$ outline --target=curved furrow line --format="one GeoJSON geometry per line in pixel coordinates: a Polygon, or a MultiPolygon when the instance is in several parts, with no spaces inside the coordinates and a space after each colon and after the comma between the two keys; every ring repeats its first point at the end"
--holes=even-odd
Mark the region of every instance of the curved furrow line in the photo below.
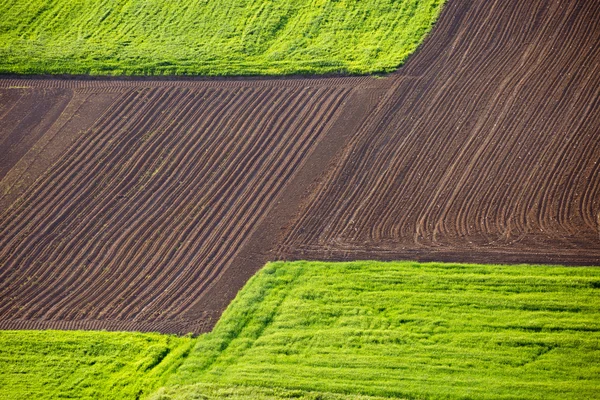
{"type": "Polygon", "coordinates": [[[167,245],[168,245],[168,244],[167,243],[167,245]]]}
{"type": "MultiPolygon", "coordinates": [[[[581,196],[579,209],[582,211],[582,219],[587,226],[593,231],[594,229],[597,233],[598,239],[600,239],[600,201],[597,199],[600,199],[600,159],[594,163],[594,166],[590,172],[588,180],[589,183],[586,187],[584,194],[581,196]]],[[[600,154],[600,146],[598,146],[598,142],[596,142],[596,154],[600,154]]]]}
{"type": "MultiPolygon", "coordinates": [[[[465,230],[465,226],[455,220],[452,227],[449,227],[450,222],[447,217],[451,211],[452,204],[460,193],[465,190],[465,186],[464,182],[468,180],[473,168],[475,161],[479,158],[478,154],[483,154],[487,144],[493,139],[493,132],[489,134],[478,150],[472,148],[470,140],[477,138],[480,132],[485,126],[490,124],[489,119],[485,118],[479,120],[473,131],[468,142],[462,146],[462,151],[455,156],[458,159],[470,159],[471,161],[463,167],[462,178],[458,181],[463,183],[456,184],[453,192],[449,195],[449,199],[444,201],[445,205],[440,211],[440,213],[435,224],[427,222],[427,217],[433,210],[433,205],[441,203],[438,199],[442,192],[438,190],[438,194],[433,197],[429,202],[430,206],[425,211],[421,219],[420,226],[425,227],[432,224],[438,232],[442,233],[455,231],[457,235],[469,235],[465,230]],[[471,155],[469,151],[476,151],[471,155]]],[[[500,113],[505,115],[511,104],[506,105],[506,101],[505,96],[501,96],[507,86],[510,82],[514,81],[515,77],[521,75],[521,71],[517,69],[503,79],[503,81],[498,90],[496,97],[491,100],[490,107],[493,109],[499,106],[500,102],[504,103],[504,110],[500,113]]],[[[445,182],[449,179],[454,179],[454,169],[450,168],[446,173],[439,186],[440,189],[446,187],[445,182]]],[[[524,82],[527,77],[522,77],[513,90],[513,94],[509,98],[515,99],[515,93],[524,82]]],[[[462,163],[456,162],[453,164],[458,167],[462,163]]]]}
{"type": "MultiPolygon", "coordinates": [[[[380,210],[381,207],[388,208],[384,204],[385,200],[376,193],[384,193],[398,181],[398,173],[406,172],[406,168],[401,167],[405,159],[397,156],[405,149],[407,144],[414,135],[414,132],[408,132],[399,138],[396,145],[386,154],[375,157],[382,167],[373,166],[369,168],[376,172],[365,177],[367,181],[371,181],[368,195],[364,198],[351,216],[347,221],[354,221],[355,226],[354,231],[350,230],[349,237],[354,238],[365,237],[365,233],[370,227],[363,225],[363,221],[367,220],[380,210]],[[391,179],[382,179],[381,171],[385,167],[385,174],[391,179]],[[364,206],[370,203],[368,207],[364,206]]],[[[370,145],[368,136],[366,136],[362,144],[363,148],[368,148],[359,152],[365,156],[365,163],[357,166],[364,169],[364,165],[368,165],[370,159],[374,157],[368,149],[370,145]]],[[[384,143],[396,142],[395,137],[385,137],[384,143]]],[[[405,115],[411,115],[404,112],[404,104],[400,103],[398,106],[403,108],[396,111],[405,115]]],[[[391,126],[390,122],[387,126],[391,126]]]]}
{"type": "MultiPolygon", "coordinates": [[[[573,131],[570,127],[565,127],[565,132],[569,132],[573,131]]],[[[557,106],[556,108],[555,106],[555,112],[560,112],[561,107],[557,106]]],[[[566,61],[570,60],[572,56],[576,55],[574,54],[570,57],[567,56],[566,61]]],[[[576,21],[576,19],[570,17],[570,21],[576,21]]],[[[572,35],[574,36],[573,39],[577,37],[576,32],[572,35]]],[[[578,92],[575,96],[579,97],[580,93],[578,92]]],[[[566,103],[565,99],[564,98],[560,100],[564,102],[566,103]]],[[[568,105],[566,104],[561,108],[563,109],[568,105]]],[[[566,85],[568,89],[569,90],[570,90],[570,86],[566,85]]],[[[563,220],[563,223],[565,219],[562,217],[559,218],[563,220]]],[[[574,229],[571,229],[571,232],[574,233],[574,229]]],[[[541,221],[542,217],[540,216],[539,220],[541,221]]],[[[587,85],[583,84],[583,88],[587,85]]],[[[574,131],[576,132],[579,130],[575,129],[574,131]]],[[[570,78],[574,80],[574,77],[570,78]]],[[[581,87],[579,85],[575,87],[581,87]]],[[[574,117],[577,118],[576,114],[574,117]]],[[[561,72],[560,70],[561,74],[562,76],[562,70],[561,72]]],[[[569,162],[566,163],[569,164],[569,162]]],[[[567,228],[567,226],[564,227],[567,228]]]]}
{"type": "MultiPolygon", "coordinates": [[[[144,152],[139,155],[134,152],[119,168],[125,176],[121,175],[114,180],[115,184],[106,189],[107,193],[100,202],[92,202],[90,210],[83,210],[80,214],[88,220],[82,225],[71,228],[74,232],[70,241],[55,249],[52,255],[47,257],[50,263],[66,266],[78,265],[85,262],[86,254],[85,242],[80,242],[88,237],[88,233],[93,231],[99,223],[105,222],[105,226],[111,227],[110,221],[106,221],[104,216],[119,206],[118,194],[128,191],[137,181],[134,175],[149,168],[143,164],[152,164],[155,157],[149,152],[160,153],[164,144],[160,142],[148,147],[144,152]],[[83,255],[77,259],[78,252],[83,255]]],[[[70,285],[74,275],[77,271],[72,269],[65,270],[63,275],[55,277],[62,283],[52,286],[53,293],[48,295],[61,297],[63,287],[70,285]],[[64,276],[68,271],[69,277],[64,276]]],[[[189,98],[189,92],[186,97],[179,99],[178,103],[186,102],[189,98]]],[[[46,304],[46,302],[38,297],[34,301],[35,303],[46,304]]],[[[178,110],[174,106],[172,110],[178,110]]],[[[178,112],[175,117],[182,112],[178,112]]]]}
{"type": "MultiPolygon", "coordinates": [[[[529,175],[529,179],[522,183],[523,189],[520,197],[513,201],[514,204],[521,205],[520,210],[516,209],[514,214],[517,214],[523,230],[528,229],[540,229],[534,228],[531,224],[534,220],[531,218],[532,212],[535,208],[531,202],[532,198],[528,193],[531,192],[535,193],[538,190],[526,190],[528,186],[535,187],[542,182],[547,171],[544,170],[544,163],[538,162],[537,164],[528,168],[532,171],[529,175]]],[[[533,119],[527,122],[526,126],[537,127],[537,132],[545,132],[559,126],[554,119],[548,119],[544,121],[542,116],[546,114],[555,115],[560,115],[560,110],[563,110],[570,102],[572,96],[566,96],[563,91],[563,96],[561,96],[560,101],[556,102],[550,111],[535,113],[533,119]]],[[[531,148],[539,147],[547,149],[547,145],[541,146],[544,141],[544,136],[541,136],[532,144],[531,148]]],[[[553,92],[552,88],[556,86],[556,82],[552,82],[549,86],[550,93],[544,94],[544,98],[549,98],[553,92]]],[[[571,84],[565,84],[566,88],[570,91],[571,84]]],[[[535,221],[541,221],[541,217],[536,216],[535,221]]],[[[571,131],[567,127],[565,131],[571,131]]],[[[539,153],[544,154],[545,150],[539,153]]]]}
{"type": "MultiPolygon", "coordinates": [[[[441,112],[447,112],[449,111],[444,111],[447,110],[452,110],[452,107],[448,107],[444,110],[440,110],[436,110],[430,109],[426,115],[433,114],[438,114],[441,112]]],[[[447,104],[447,101],[442,100],[438,100],[432,103],[436,104],[447,104]]],[[[393,229],[389,227],[388,231],[393,231],[393,229]]],[[[439,140],[440,143],[444,143],[444,140],[439,140]]],[[[441,119],[439,120],[444,121],[444,118],[439,118],[441,119]]],[[[412,168],[415,170],[420,170],[417,168],[412,168]]],[[[377,231],[377,228],[374,228],[374,231],[377,231]]],[[[415,130],[419,130],[416,127],[415,130]]],[[[383,222],[386,219],[382,219],[383,222]]],[[[442,121],[440,125],[443,123],[442,121]]],[[[409,214],[411,213],[406,213],[409,214]]]]}
{"type": "MultiPolygon", "coordinates": [[[[490,176],[494,174],[494,165],[501,165],[507,170],[531,170],[531,166],[523,163],[530,159],[522,153],[522,149],[528,147],[527,138],[525,138],[514,138],[506,141],[499,152],[497,146],[494,144],[486,146],[483,150],[484,154],[493,154],[495,158],[485,162],[480,162],[477,171],[473,176],[472,180],[478,182],[487,181],[491,181],[490,176]]],[[[504,199],[504,204],[520,204],[520,201],[515,201],[516,195],[518,193],[524,194],[523,188],[527,188],[527,179],[531,179],[535,170],[527,176],[524,175],[525,181],[517,181],[510,178],[510,183],[504,184],[504,180],[500,177],[494,181],[496,186],[496,195],[492,196],[483,196],[483,198],[493,198],[504,199]],[[499,194],[498,188],[502,188],[502,194],[499,194]]],[[[482,214],[476,210],[472,210],[470,206],[480,190],[479,186],[477,189],[469,191],[469,193],[464,195],[461,203],[454,208],[458,211],[457,218],[463,221],[458,226],[466,226],[468,215],[479,215],[484,216],[489,214],[482,214]]],[[[503,132],[508,132],[516,130],[520,121],[516,118],[511,120],[498,121],[498,124],[503,132]]],[[[516,223],[516,230],[520,232],[525,231],[526,219],[510,219],[516,223]]],[[[507,213],[514,216],[520,214],[516,209],[507,213]]],[[[503,208],[502,203],[496,203],[496,209],[503,208]]],[[[466,234],[470,236],[471,232],[459,232],[459,234],[466,234]]],[[[538,140],[538,146],[542,145],[538,140]]],[[[522,97],[519,93],[518,98],[522,97]]],[[[498,227],[502,232],[502,228],[498,227]]]]}
{"type": "MultiPolygon", "coordinates": [[[[444,234],[456,231],[460,231],[461,230],[460,226],[465,227],[465,223],[455,222],[456,227],[452,228],[450,227],[449,220],[444,220],[442,215],[441,219],[438,210],[431,208],[429,213],[424,213],[426,220],[435,219],[439,221],[435,224],[426,221],[421,223],[424,228],[430,226],[434,228],[426,228],[428,233],[424,233],[424,236],[428,237],[432,234],[431,238],[433,242],[437,242],[437,235],[444,234]],[[446,222],[444,223],[440,223],[440,219],[446,222]]],[[[432,207],[434,206],[438,208],[440,207],[439,201],[433,202],[429,200],[429,201],[420,202],[423,204],[428,204],[432,207]]],[[[447,203],[446,207],[450,207],[451,202],[447,203]]],[[[444,180],[439,186],[444,186],[444,180]]],[[[454,165],[460,165],[459,163],[455,162],[454,165]]],[[[460,195],[465,195],[464,190],[460,195]]],[[[464,232],[464,227],[462,232],[468,234],[468,232],[464,232]]]]}
{"type": "MultiPolygon", "coordinates": [[[[341,199],[338,203],[330,202],[331,210],[326,212],[336,213],[337,224],[328,227],[327,231],[333,231],[342,229],[347,225],[347,221],[352,221],[353,218],[352,213],[348,213],[348,209],[358,197],[364,194],[351,189],[357,187],[367,181],[371,177],[358,174],[352,172],[364,168],[368,165],[374,170],[378,170],[378,165],[383,165],[388,164],[393,157],[393,154],[385,153],[381,154],[381,149],[385,148],[385,143],[387,139],[383,137],[370,141],[368,137],[369,131],[365,130],[366,135],[357,134],[357,140],[348,146],[350,150],[346,154],[346,158],[343,164],[341,163],[338,169],[339,173],[347,174],[344,180],[350,181],[345,185],[339,188],[339,193],[329,193],[323,198],[336,198],[341,199]],[[376,160],[374,165],[372,159],[376,160]],[[360,153],[360,157],[356,156],[360,153]]],[[[321,237],[326,238],[325,232],[321,232],[321,237]]],[[[395,105],[399,105],[401,101],[395,101],[395,105]]],[[[370,127],[368,123],[364,126],[370,127]]],[[[356,208],[360,211],[360,206],[356,208]]]]}
{"type": "Polygon", "coordinates": [[[574,155],[569,151],[569,147],[562,145],[556,155],[556,161],[552,166],[544,185],[540,189],[540,211],[538,217],[538,222],[541,230],[546,231],[551,231],[552,227],[550,224],[555,215],[548,215],[554,208],[556,200],[560,199],[562,193],[566,186],[570,181],[560,184],[564,178],[563,173],[570,170],[570,164],[574,155]]]}
{"type": "MultiPolygon", "coordinates": [[[[397,158],[396,164],[391,170],[403,171],[403,188],[386,192],[396,194],[389,206],[390,214],[395,207],[399,207],[405,190],[416,187],[427,188],[437,185],[441,178],[438,174],[439,171],[447,170],[451,164],[443,166],[436,162],[436,158],[427,154],[436,154],[443,152],[444,148],[457,139],[451,132],[444,137],[440,137],[435,140],[428,140],[424,143],[419,142],[419,133],[426,122],[426,118],[422,117],[411,127],[407,137],[406,147],[402,149],[403,156],[397,158]],[[404,159],[408,154],[413,155],[408,163],[404,159]]],[[[404,208],[403,213],[407,216],[403,218],[390,218],[394,215],[389,214],[371,227],[370,232],[371,237],[392,237],[400,225],[409,217],[423,214],[423,210],[404,208]],[[382,232],[389,232],[388,235],[382,232]]],[[[427,195],[429,189],[415,191],[411,189],[410,196],[419,198],[427,195]]],[[[428,203],[425,201],[414,201],[413,206],[428,203]]],[[[386,204],[380,201],[379,208],[386,208],[386,204]]],[[[450,117],[451,115],[448,111],[438,110],[445,113],[450,117]]]]}
{"type": "MultiPolygon", "coordinates": [[[[512,139],[512,142],[505,143],[504,150],[506,148],[504,160],[500,161],[497,159],[493,162],[487,162],[482,166],[479,167],[478,172],[473,175],[473,180],[480,182],[484,179],[481,175],[482,170],[492,171],[494,165],[504,165],[507,170],[512,170],[512,164],[520,161],[513,157],[511,162],[507,158],[510,154],[518,152],[520,148],[516,146],[525,144],[512,139]]],[[[466,222],[466,218],[473,213],[470,207],[472,203],[472,195],[479,191],[479,187],[472,187],[472,190],[463,194],[463,199],[459,206],[454,208],[458,210],[457,219],[461,221],[456,223],[456,225],[465,227],[470,224],[466,222]]],[[[509,132],[515,129],[514,124],[519,123],[515,118],[511,121],[508,121],[508,125],[505,123],[499,123],[504,131],[509,132]]],[[[516,231],[525,231],[526,219],[522,217],[514,221],[517,222],[516,231]]],[[[514,199],[504,196],[507,202],[511,204],[523,204],[520,200],[514,201],[514,199]]],[[[512,96],[513,104],[518,92],[522,93],[518,85],[514,90],[512,96]]],[[[491,149],[483,148],[483,154],[493,154],[498,155],[497,152],[490,151],[491,149]]],[[[473,232],[458,230],[458,235],[471,235],[473,232]]],[[[525,74],[520,81],[521,83],[530,77],[525,74]]],[[[512,187],[508,191],[510,194],[519,189],[512,187]]],[[[515,209],[512,215],[519,215],[518,211],[515,209]]],[[[519,186],[527,186],[525,185],[519,183],[519,186]]],[[[526,166],[522,166],[521,169],[527,168],[526,166]]],[[[521,94],[517,96],[521,98],[521,94]]],[[[535,124],[530,125],[535,126],[535,124]]]]}
{"type": "MultiPolygon", "coordinates": [[[[332,185],[335,178],[348,169],[347,165],[350,155],[355,152],[356,145],[360,142],[365,134],[369,134],[373,125],[381,123],[381,119],[386,116],[382,111],[385,107],[380,107],[371,114],[360,128],[355,136],[346,147],[335,170],[332,170],[329,174],[329,178],[324,181],[322,189],[313,193],[313,198],[307,203],[307,209],[311,209],[318,204],[322,207],[324,203],[323,199],[330,198],[336,198],[341,199],[345,198],[331,192],[336,188],[332,185]]],[[[314,242],[316,236],[322,235],[331,228],[328,226],[325,230],[321,226],[317,231],[309,228],[314,225],[312,221],[319,216],[312,217],[312,214],[300,214],[303,216],[295,222],[294,228],[290,230],[290,235],[284,240],[279,252],[286,247],[292,247],[292,243],[298,243],[299,237],[294,236],[293,232],[297,232],[302,229],[306,241],[314,242]],[[312,232],[311,237],[305,236],[312,232]]],[[[386,93],[379,104],[384,104],[390,101],[394,101],[391,97],[392,89],[399,85],[397,80],[386,93]]],[[[337,206],[338,210],[342,208],[338,203],[337,206]]],[[[333,205],[333,202],[327,202],[327,204],[333,205]]]]}
{"type": "MultiPolygon", "coordinates": [[[[135,223],[139,225],[144,225],[146,220],[144,216],[145,207],[153,205],[152,197],[155,193],[153,188],[143,192],[142,197],[135,208],[135,214],[132,214],[129,221],[120,221],[120,224],[115,224],[118,228],[122,223],[131,227],[130,223],[135,223]],[[146,204],[146,206],[141,205],[146,204]]],[[[93,254],[104,253],[103,258],[99,260],[96,257],[96,262],[101,265],[106,265],[113,257],[111,255],[113,250],[99,250],[95,249],[93,254]]],[[[102,240],[95,239],[94,241],[98,245],[106,246],[112,240],[102,240]]],[[[128,233],[128,231],[122,232],[118,230],[113,231],[112,235],[119,235],[121,238],[128,233]]],[[[114,242],[112,245],[112,249],[118,250],[118,242],[114,242]]],[[[170,194],[165,191],[163,194],[170,194]]],[[[189,140],[193,140],[191,136],[189,140]]],[[[161,183],[165,185],[165,182],[161,183]]]]}
{"type": "MultiPolygon", "coordinates": [[[[450,222],[447,218],[451,211],[452,204],[460,193],[464,191],[466,187],[464,183],[468,180],[474,165],[480,154],[484,154],[485,146],[493,139],[493,131],[487,137],[482,146],[472,155],[464,151],[472,146],[469,144],[463,145],[463,151],[456,157],[460,159],[464,158],[472,160],[464,167],[462,177],[452,193],[442,209],[435,226],[437,231],[442,233],[455,231],[457,235],[462,236],[468,235],[466,228],[459,220],[454,220],[452,227],[449,227],[450,222]]],[[[496,96],[491,103],[492,109],[497,108],[501,100],[504,104],[504,107],[500,114],[505,116],[510,106],[510,98],[514,101],[516,97],[515,93],[519,90],[529,76],[523,76],[514,87],[513,92],[508,98],[508,103],[505,98],[500,96],[504,91],[504,87],[515,80],[515,77],[523,74],[517,69],[504,78],[496,96]]],[[[420,226],[425,227],[429,225],[426,219],[428,214],[432,211],[433,204],[438,204],[439,200],[434,199],[440,196],[438,193],[434,198],[429,207],[425,212],[420,222],[420,226]]],[[[480,119],[475,127],[471,138],[476,137],[476,133],[488,124],[488,119],[480,119]]],[[[442,184],[449,178],[454,178],[454,170],[450,169],[443,180],[439,188],[446,187],[442,184]]],[[[459,166],[459,163],[454,164],[459,166]]]]}
{"type": "MultiPolygon", "coordinates": [[[[372,225],[368,231],[369,236],[375,238],[393,237],[398,228],[406,221],[414,216],[421,214],[421,210],[403,207],[402,204],[405,200],[427,195],[430,187],[440,179],[437,172],[449,167],[437,164],[438,168],[432,167],[439,161],[434,157],[428,154],[438,154],[453,141],[453,134],[448,134],[444,137],[439,137],[432,141],[428,140],[423,144],[420,132],[426,122],[426,118],[420,117],[406,129],[401,126],[391,128],[399,131],[406,130],[407,132],[401,148],[393,151],[401,151],[390,169],[400,174],[395,176],[394,181],[401,182],[402,187],[387,188],[385,193],[394,194],[392,199],[381,197],[376,205],[381,210],[389,209],[389,213],[372,225]],[[402,214],[396,213],[396,209],[402,209],[402,214]],[[415,191],[415,186],[422,189],[415,191]]],[[[361,221],[360,225],[365,227],[365,222],[361,221]]],[[[422,203],[415,201],[413,206],[422,203]]],[[[446,109],[439,112],[447,113],[446,109]]]]}
{"type": "Polygon", "coordinates": [[[578,186],[574,185],[578,180],[590,159],[594,156],[593,152],[594,148],[591,144],[597,142],[597,140],[592,141],[592,143],[584,142],[586,136],[580,135],[570,139],[570,144],[584,149],[583,153],[579,154],[572,152],[567,160],[568,168],[564,168],[568,172],[564,178],[564,182],[571,184],[570,190],[565,190],[560,193],[556,193],[557,199],[555,213],[557,222],[563,230],[572,235],[576,234],[581,224],[574,226],[569,224],[569,219],[571,215],[578,211],[571,208],[579,202],[575,198],[579,196],[577,192],[578,186]]]}
{"type": "MultiPolygon", "coordinates": [[[[543,169],[546,163],[547,162],[542,161],[544,158],[552,160],[553,156],[548,157],[544,155],[548,150],[552,151],[552,146],[541,146],[541,142],[539,140],[544,138],[543,136],[536,141],[536,143],[540,150],[538,150],[538,159],[540,160],[530,175],[532,177],[530,183],[525,182],[524,186],[525,188],[530,185],[534,188],[543,182],[546,173],[543,169]],[[536,173],[539,169],[540,175],[539,177],[535,177],[536,173]]],[[[544,113],[538,112],[534,114],[533,121],[525,125],[534,126],[532,127],[538,126],[537,131],[544,132],[551,128],[553,123],[549,120],[543,123],[544,113]],[[540,123],[545,124],[539,127],[540,123]]],[[[531,201],[535,198],[530,196],[529,202],[522,208],[529,211],[537,209],[531,201]]],[[[497,187],[503,187],[503,179],[509,176],[500,176],[497,181],[497,187]]],[[[495,194],[490,193],[486,194],[485,198],[496,198],[504,196],[498,195],[496,190],[495,194]]],[[[521,204],[521,200],[526,198],[522,196],[520,200],[512,203],[515,204],[521,204]]],[[[539,192],[539,188],[528,191],[534,193],[539,192]]],[[[504,165],[505,160],[500,163],[500,165],[504,165]]],[[[489,215],[491,211],[484,212],[489,215]]],[[[527,222],[523,222],[524,226],[527,222]]]]}
{"type": "MultiPolygon", "coordinates": [[[[562,214],[559,207],[559,221],[566,225],[570,217],[569,214],[576,214],[580,217],[583,224],[593,229],[596,223],[594,215],[590,212],[586,213],[586,204],[592,205],[594,201],[594,197],[588,197],[590,182],[592,185],[598,181],[593,179],[594,175],[590,175],[586,178],[582,177],[586,169],[595,169],[598,167],[590,163],[597,164],[600,159],[600,153],[598,149],[599,142],[598,137],[594,137],[588,130],[582,128],[585,121],[598,114],[594,111],[600,109],[600,79],[596,79],[594,87],[598,88],[592,98],[583,100],[583,104],[590,104],[585,111],[573,116],[572,122],[568,128],[575,135],[571,141],[572,144],[575,139],[580,139],[583,141],[579,147],[583,149],[583,153],[578,155],[577,166],[566,180],[567,182],[576,181],[579,176],[579,181],[585,185],[577,202],[575,198],[576,194],[574,190],[583,188],[577,186],[570,192],[568,196],[563,195],[561,203],[566,207],[562,214]],[[576,209],[571,211],[571,208],[577,203],[576,209]]],[[[574,225],[570,224],[570,230],[573,235],[580,229],[580,225],[574,225]]]]}
{"type": "MultiPolygon", "coordinates": [[[[389,207],[390,213],[395,207],[400,207],[406,189],[412,190],[409,194],[411,198],[420,199],[428,194],[429,189],[416,191],[411,188],[429,188],[439,184],[440,177],[438,173],[451,167],[452,163],[446,166],[436,165],[436,157],[426,155],[440,153],[451,143],[457,139],[451,134],[431,142],[422,143],[414,139],[419,138],[419,133],[426,122],[426,118],[422,118],[411,128],[407,137],[408,141],[406,147],[402,150],[403,156],[397,158],[397,164],[391,169],[404,172],[402,182],[405,189],[399,188],[393,191],[388,190],[387,193],[396,193],[389,207]],[[402,160],[409,154],[418,159],[409,163],[402,160]]],[[[398,219],[386,217],[379,220],[376,224],[372,226],[370,236],[375,237],[393,237],[396,233],[398,228],[411,216],[422,215],[424,211],[408,208],[402,208],[406,217],[398,219]],[[387,235],[381,232],[389,232],[387,235]]],[[[429,203],[422,200],[412,202],[412,207],[429,203]]],[[[386,204],[380,202],[380,207],[385,208],[386,204]]],[[[455,157],[449,157],[450,161],[455,157]]]]}
{"type": "MultiPolygon", "coordinates": [[[[515,203],[515,201],[511,201],[512,204],[520,204],[520,202],[516,201],[515,203]]],[[[459,209],[464,210],[464,208],[460,208],[459,206],[459,209]]],[[[520,226],[519,229],[520,230],[522,230],[520,226]]],[[[503,165],[505,164],[500,164],[503,165]]]]}
{"type": "MultiPolygon", "coordinates": [[[[275,171],[275,177],[261,181],[261,185],[244,190],[249,194],[238,193],[236,204],[231,204],[230,210],[237,210],[224,228],[227,241],[232,246],[220,246],[216,249],[220,252],[213,255],[213,259],[221,260],[220,264],[221,268],[210,269],[211,275],[203,281],[193,277],[183,277],[179,279],[202,283],[198,288],[194,288],[192,284],[180,298],[188,300],[178,307],[170,307],[172,313],[180,312],[195,301],[196,295],[204,290],[227,266],[245,239],[247,234],[272,204],[281,186],[293,171],[297,169],[298,165],[320,135],[312,132],[324,130],[322,122],[325,118],[329,120],[332,114],[339,106],[348,92],[331,92],[318,96],[323,100],[309,107],[302,107],[299,111],[305,115],[299,120],[295,121],[294,129],[284,127],[283,131],[292,132],[298,132],[296,139],[287,143],[279,143],[272,153],[290,155],[282,161],[280,167],[276,168],[274,164],[278,162],[274,157],[270,157],[269,164],[262,169],[269,171],[275,171]],[[314,110],[322,110],[320,114],[321,118],[310,118],[314,110]],[[240,200],[248,197],[251,200],[240,200]]],[[[288,114],[298,115],[297,110],[292,109],[288,114]]]]}
{"type": "MultiPolygon", "coordinates": [[[[22,252],[27,254],[27,253],[31,256],[35,255],[35,253],[30,252],[26,251],[28,250],[27,248],[22,252]]],[[[83,211],[79,211],[85,215],[86,215],[86,210],[84,207],[83,211]]],[[[48,257],[48,255],[42,254],[41,256],[44,258],[48,257]]],[[[126,148],[126,149],[130,147],[128,143],[124,148],[126,148]]],[[[113,196],[109,196],[105,199],[111,200],[109,199],[113,196]]],[[[93,173],[89,174],[89,175],[93,175],[93,173]]],[[[89,204],[93,204],[93,202],[89,203],[89,204]]],[[[90,207],[90,205],[86,206],[89,207],[90,207]]],[[[85,171],[84,174],[86,174],[85,171]]],[[[56,219],[57,218],[53,219],[56,220],[56,219]]],[[[42,245],[44,244],[43,242],[42,245]]],[[[40,245],[39,243],[38,246],[40,245]]]]}

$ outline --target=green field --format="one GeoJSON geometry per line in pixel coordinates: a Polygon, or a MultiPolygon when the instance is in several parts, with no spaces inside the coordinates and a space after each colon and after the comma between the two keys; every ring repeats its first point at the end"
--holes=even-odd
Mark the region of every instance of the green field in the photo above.
{"type": "Polygon", "coordinates": [[[359,74],[391,71],[399,66],[408,55],[416,49],[438,16],[444,0],[168,0],[0,0],[0,73],[50,74],[151,75],[255,75],[346,73],[359,74]]]}
{"type": "Polygon", "coordinates": [[[98,332],[33,331],[0,331],[0,399],[26,399],[30,400],[66,398],[83,399],[135,399],[148,394],[164,383],[170,373],[174,372],[184,359],[194,343],[192,338],[153,334],[98,332]]]}
{"type": "Polygon", "coordinates": [[[61,397],[134,399],[138,396],[155,400],[196,399],[240,399],[371,400],[388,398],[425,399],[600,399],[600,269],[535,266],[487,266],[429,263],[377,262],[328,263],[318,262],[270,263],[243,288],[211,333],[193,339],[149,334],[74,332],[0,332],[0,398],[57,398],[61,397]]]}
{"type": "Polygon", "coordinates": [[[363,395],[417,399],[600,399],[600,269],[593,268],[476,266],[433,264],[366,262],[344,263],[296,262],[270,264],[249,282],[226,311],[213,332],[200,338],[193,352],[154,399],[219,398],[259,399],[276,398],[337,399],[363,395]]]}

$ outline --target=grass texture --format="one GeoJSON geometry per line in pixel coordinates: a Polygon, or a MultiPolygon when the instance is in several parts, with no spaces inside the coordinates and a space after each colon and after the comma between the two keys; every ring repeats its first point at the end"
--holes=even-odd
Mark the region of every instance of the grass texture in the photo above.
{"type": "Polygon", "coordinates": [[[188,337],[180,338],[166,335],[154,334],[66,331],[0,331],[0,399],[51,399],[66,398],[89,399],[136,399],[151,392],[164,383],[169,374],[176,370],[192,347],[193,339],[188,337]]]}
{"type": "Polygon", "coordinates": [[[416,49],[439,15],[444,0],[126,0],[0,0],[0,73],[37,74],[152,75],[257,75],[346,73],[361,74],[393,71],[416,49]]]}
{"type": "Polygon", "coordinates": [[[372,262],[333,263],[312,262],[270,263],[247,284],[223,315],[213,332],[200,337],[193,351],[167,384],[153,395],[152,399],[273,399],[280,398],[321,399],[370,399],[384,397],[417,399],[600,399],[600,269],[538,266],[492,266],[397,262],[390,263],[372,262]]]}

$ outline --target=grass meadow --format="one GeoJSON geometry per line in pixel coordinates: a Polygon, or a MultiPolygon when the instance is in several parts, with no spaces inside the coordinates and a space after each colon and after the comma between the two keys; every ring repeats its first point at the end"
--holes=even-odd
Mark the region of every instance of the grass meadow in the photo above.
{"type": "Polygon", "coordinates": [[[61,397],[171,400],[188,399],[233,399],[378,400],[387,398],[418,399],[600,399],[600,269],[583,267],[471,265],[432,263],[362,261],[343,263],[313,262],[271,262],[249,281],[220,319],[213,331],[195,338],[147,334],[92,332],[0,332],[0,370],[4,371],[0,376],[0,398],[57,398],[61,397]]]}
{"type": "Polygon", "coordinates": [[[362,74],[393,71],[417,47],[438,17],[444,0],[177,0],[169,1],[141,0],[0,0],[0,73],[35,74],[148,75],[266,75],[339,73],[362,74]]]}

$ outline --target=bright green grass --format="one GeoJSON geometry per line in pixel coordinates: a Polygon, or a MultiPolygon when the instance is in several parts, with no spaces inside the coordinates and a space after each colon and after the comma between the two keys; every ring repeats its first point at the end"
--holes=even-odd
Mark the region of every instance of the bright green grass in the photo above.
{"type": "Polygon", "coordinates": [[[214,75],[360,73],[386,72],[397,68],[409,54],[413,52],[429,30],[439,14],[443,0],[133,0],[0,0],[0,73],[52,73],[117,75],[184,74],[214,75]]]}
{"type": "Polygon", "coordinates": [[[135,399],[144,394],[148,394],[164,383],[169,374],[176,370],[192,347],[193,339],[156,334],[66,331],[0,331],[0,399],[26,399],[30,400],[66,398],[87,399],[135,399]]]}
{"type": "Polygon", "coordinates": [[[600,399],[600,269],[529,266],[483,266],[469,265],[365,262],[343,263],[298,262],[290,263],[270,263],[247,284],[227,310],[212,333],[200,337],[195,348],[179,369],[152,398],[159,399],[219,398],[238,399],[263,399],[286,398],[318,399],[365,398],[358,395],[420,399],[600,399]]]}

